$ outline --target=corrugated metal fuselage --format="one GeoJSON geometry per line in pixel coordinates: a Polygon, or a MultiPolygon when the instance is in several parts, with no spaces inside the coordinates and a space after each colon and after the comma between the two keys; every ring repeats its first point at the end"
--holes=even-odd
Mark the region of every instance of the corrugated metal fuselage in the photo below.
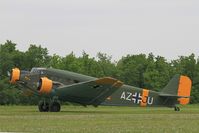
{"type": "MultiPolygon", "coordinates": [[[[162,97],[159,96],[159,92],[148,90],[148,94],[147,95],[143,95],[144,91],[148,89],[146,89],[138,88],[133,86],[125,85],[123,85],[106,99],[101,105],[121,106],[145,106],[149,107],[154,106],[164,106],[173,107],[175,103],[173,102],[177,100],[175,99],[166,99],[162,97]]],[[[42,70],[41,72],[40,70],[41,75],[39,76],[46,76],[50,79],[54,81],[56,81],[62,83],[66,85],[70,85],[83,82],[97,79],[97,78],[80,74],[68,71],[55,69],[49,68],[42,70]]],[[[65,101],[69,100],[65,97],[60,97],[61,100],[65,101]]]]}

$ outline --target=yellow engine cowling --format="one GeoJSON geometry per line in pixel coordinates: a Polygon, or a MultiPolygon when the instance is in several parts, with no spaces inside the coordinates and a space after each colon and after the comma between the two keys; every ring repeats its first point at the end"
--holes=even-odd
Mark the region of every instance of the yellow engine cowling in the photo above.
{"type": "Polygon", "coordinates": [[[38,88],[39,93],[42,93],[47,94],[51,92],[52,90],[53,84],[52,80],[51,80],[46,77],[42,77],[39,82],[38,86],[37,90],[38,88]]]}
{"type": "Polygon", "coordinates": [[[13,83],[17,83],[15,82],[20,79],[20,70],[17,68],[13,68],[15,69],[12,69],[10,77],[10,83],[15,84],[13,83]]]}

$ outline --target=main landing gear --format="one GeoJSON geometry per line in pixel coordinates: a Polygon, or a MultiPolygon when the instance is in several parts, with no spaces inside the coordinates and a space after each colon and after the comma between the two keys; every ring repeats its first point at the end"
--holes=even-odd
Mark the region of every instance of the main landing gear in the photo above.
{"type": "Polygon", "coordinates": [[[49,102],[44,99],[40,101],[38,105],[38,108],[40,112],[60,112],[61,108],[60,102],[58,100],[54,99],[53,100],[49,102]]]}
{"type": "Polygon", "coordinates": [[[175,111],[180,111],[180,108],[176,106],[174,108],[175,111]]]}

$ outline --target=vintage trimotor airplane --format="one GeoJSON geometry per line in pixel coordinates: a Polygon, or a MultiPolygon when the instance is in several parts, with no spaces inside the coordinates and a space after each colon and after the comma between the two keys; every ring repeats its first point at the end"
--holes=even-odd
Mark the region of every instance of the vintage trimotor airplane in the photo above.
{"type": "Polygon", "coordinates": [[[184,105],[189,103],[190,99],[190,95],[192,83],[190,79],[187,76],[175,75],[161,92],[157,92],[146,89],[139,88],[127,85],[125,85],[120,81],[111,77],[97,78],[84,75],[68,71],[56,69],[48,68],[34,68],[30,71],[21,71],[17,68],[13,68],[10,74],[10,83],[20,85],[23,91],[28,90],[37,95],[40,95],[42,100],[39,102],[38,107],[40,112],[49,112],[47,111],[55,112],[59,112],[61,108],[60,101],[66,101],[80,104],[84,106],[89,105],[97,106],[100,105],[123,106],[134,106],[151,107],[158,106],[173,107],[175,111],[180,111],[180,108],[175,105],[180,104],[184,105]]]}

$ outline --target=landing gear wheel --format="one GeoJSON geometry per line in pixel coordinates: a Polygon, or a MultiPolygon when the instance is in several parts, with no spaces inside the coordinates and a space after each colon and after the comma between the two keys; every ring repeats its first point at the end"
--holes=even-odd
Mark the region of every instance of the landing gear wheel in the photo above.
{"type": "Polygon", "coordinates": [[[42,112],[48,112],[49,110],[49,103],[48,103],[44,101],[40,101],[38,105],[39,111],[42,112]]]}
{"type": "Polygon", "coordinates": [[[175,111],[180,111],[180,108],[176,106],[174,108],[175,111]]]}
{"type": "Polygon", "coordinates": [[[60,112],[61,108],[60,103],[56,101],[55,101],[51,103],[50,106],[50,111],[53,112],[60,112]]]}

